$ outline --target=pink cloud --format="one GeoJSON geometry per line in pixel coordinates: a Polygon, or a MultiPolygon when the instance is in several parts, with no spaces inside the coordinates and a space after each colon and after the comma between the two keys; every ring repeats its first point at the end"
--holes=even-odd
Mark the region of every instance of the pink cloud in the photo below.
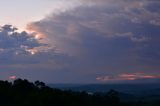
{"type": "Polygon", "coordinates": [[[96,80],[105,82],[110,81],[123,81],[132,80],[145,79],[149,79],[160,78],[160,75],[149,74],[143,73],[132,73],[126,74],[128,73],[122,73],[124,74],[119,74],[119,75],[112,77],[114,76],[101,76],[96,78],[96,80]]]}
{"type": "Polygon", "coordinates": [[[11,80],[14,80],[18,77],[14,76],[9,76],[10,81],[11,80]]]}

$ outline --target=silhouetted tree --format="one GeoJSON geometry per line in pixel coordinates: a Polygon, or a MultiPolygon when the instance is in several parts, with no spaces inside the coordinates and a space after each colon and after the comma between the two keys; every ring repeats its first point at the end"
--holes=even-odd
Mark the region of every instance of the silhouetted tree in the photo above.
{"type": "Polygon", "coordinates": [[[120,106],[121,105],[119,95],[118,96],[119,93],[118,92],[114,90],[110,90],[106,95],[106,96],[108,100],[109,105],[112,106],[120,106]]]}
{"type": "Polygon", "coordinates": [[[34,83],[36,87],[41,88],[46,86],[44,82],[36,81],[34,83]]]}
{"type": "MultiPolygon", "coordinates": [[[[39,81],[35,81],[34,83],[27,81],[29,80],[23,79],[16,79],[13,83],[6,81],[0,81],[0,106],[122,106],[122,104],[120,101],[118,92],[114,90],[110,90],[109,92],[104,95],[103,93],[94,93],[91,95],[84,91],[82,92],[75,92],[70,90],[66,91],[61,90],[59,89],[51,88],[45,85],[45,83],[39,81]]],[[[158,100],[156,101],[145,101],[141,102],[135,101],[123,103],[123,106],[159,106],[160,102],[158,100]]]]}

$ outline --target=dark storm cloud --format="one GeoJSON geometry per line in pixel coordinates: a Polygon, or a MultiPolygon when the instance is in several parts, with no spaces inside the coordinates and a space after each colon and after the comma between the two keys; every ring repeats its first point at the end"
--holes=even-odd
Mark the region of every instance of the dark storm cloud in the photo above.
{"type": "Polygon", "coordinates": [[[17,29],[10,25],[5,25],[1,27],[0,32],[0,48],[3,49],[15,49],[20,48],[18,49],[22,48],[22,46],[29,48],[33,48],[36,47],[41,46],[40,42],[39,44],[37,40],[32,37],[32,36],[25,32],[20,32],[22,33],[15,32],[17,29]]]}
{"type": "Polygon", "coordinates": [[[160,3],[156,1],[142,0],[143,1],[134,0],[136,1],[127,0],[123,0],[119,1],[115,0],[81,0],[81,2],[85,2],[84,4],[79,6],[76,8],[57,14],[53,14],[39,21],[28,24],[28,29],[33,31],[38,34],[43,35],[45,43],[47,41],[51,48],[53,46],[53,51],[42,52],[41,56],[37,56],[35,60],[40,60],[43,56],[44,61],[54,61],[56,65],[63,66],[58,70],[51,68],[46,70],[52,70],[48,76],[55,78],[59,82],[92,82],[96,81],[96,78],[102,78],[112,76],[120,75],[127,72],[130,73],[137,73],[140,71],[144,73],[147,77],[153,73],[159,74],[160,52],[160,48],[159,44],[160,40],[160,30],[159,21],[160,13],[158,12],[160,3]],[[158,4],[154,7],[152,6],[154,3],[158,4]]]}
{"type": "Polygon", "coordinates": [[[5,25],[0,27],[0,61],[1,65],[4,64],[17,64],[22,63],[20,64],[29,63],[34,63],[34,61],[38,61],[40,59],[42,60],[44,58],[42,57],[37,55],[41,55],[39,54],[41,53],[36,50],[37,48],[46,46],[48,45],[39,42],[39,40],[35,39],[33,35],[26,32],[25,31],[21,32],[16,32],[17,28],[16,28],[11,25],[5,25]],[[42,58],[38,58],[40,57],[42,58]],[[38,54],[35,54],[36,53],[38,54]]]}

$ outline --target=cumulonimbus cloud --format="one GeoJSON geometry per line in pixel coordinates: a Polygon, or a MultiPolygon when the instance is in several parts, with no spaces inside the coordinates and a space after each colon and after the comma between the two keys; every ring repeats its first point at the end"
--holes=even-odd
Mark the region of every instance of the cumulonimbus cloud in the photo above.
{"type": "MultiPolygon", "coordinates": [[[[75,52],[77,53],[84,50],[85,46],[85,40],[89,38],[89,37],[93,39],[95,37],[102,38],[106,39],[106,40],[111,38],[111,40],[116,39],[122,39],[129,43],[129,45],[135,46],[132,48],[140,48],[146,44],[146,43],[154,45],[153,40],[159,38],[158,33],[159,33],[157,29],[158,27],[158,21],[156,25],[155,22],[159,20],[158,18],[160,15],[158,12],[154,12],[156,13],[151,12],[152,8],[150,5],[155,2],[137,1],[129,1],[125,2],[124,0],[120,1],[108,0],[102,0],[102,1],[109,2],[110,6],[103,4],[105,5],[83,6],[81,5],[75,9],[63,12],[61,14],[55,15],[51,15],[40,21],[34,22],[28,25],[28,29],[47,37],[45,38],[58,50],[56,51],[72,54],[75,52]],[[115,6],[113,2],[120,3],[127,5],[128,4],[133,6],[127,6],[119,5],[115,6]],[[155,32],[150,32],[150,30],[145,30],[148,28],[152,28],[153,29],[151,30],[155,32]],[[113,1],[110,3],[109,1],[113,1]]],[[[96,0],[88,0],[94,2],[96,1],[101,3],[101,1],[96,0]]]]}
{"type": "MultiPolygon", "coordinates": [[[[59,54],[63,53],[75,58],[75,62],[69,65],[72,72],[76,71],[77,75],[82,76],[88,76],[92,74],[95,79],[97,75],[110,74],[114,73],[116,74],[128,71],[134,72],[135,70],[157,70],[160,68],[158,65],[160,57],[159,50],[160,47],[158,43],[160,38],[159,36],[160,32],[158,23],[160,15],[158,11],[152,12],[153,8],[157,11],[159,9],[151,5],[156,2],[152,1],[126,1],[128,2],[122,1],[110,0],[106,3],[102,3],[102,1],[95,0],[94,1],[90,0],[90,2],[99,2],[99,4],[89,5],[90,3],[83,5],[81,5],[75,8],[61,13],[56,15],[52,14],[48,17],[36,22],[31,23],[28,25],[28,29],[34,32],[42,35],[54,49],[59,54]],[[120,3],[122,5],[117,5],[120,3]]],[[[87,79],[91,79],[91,77],[85,77],[87,81],[87,79]]],[[[156,71],[154,71],[154,73],[159,73],[156,71]]],[[[159,1],[158,4],[160,5],[159,1]]]]}

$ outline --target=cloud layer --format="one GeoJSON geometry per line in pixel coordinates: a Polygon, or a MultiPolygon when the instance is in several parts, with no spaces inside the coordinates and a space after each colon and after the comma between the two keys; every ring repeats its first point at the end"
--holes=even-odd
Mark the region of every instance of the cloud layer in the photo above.
{"type": "MultiPolygon", "coordinates": [[[[149,1],[144,0],[140,1],[136,0],[133,1],[129,0],[123,0],[119,1],[115,0],[78,0],[81,4],[71,9],[55,14],[54,13],[39,21],[28,24],[27,29],[30,31],[35,33],[40,38],[44,38],[39,41],[48,43],[47,49],[38,55],[38,53],[32,57],[38,62],[42,60],[47,63],[53,64],[54,67],[60,66],[57,72],[57,68],[50,67],[46,69],[50,71],[48,77],[52,72],[53,79],[51,78],[48,80],[54,80],[58,82],[97,82],[97,78],[105,79],[99,76],[106,76],[110,78],[109,76],[120,75],[127,72],[132,73],[136,73],[140,71],[144,73],[147,73],[146,76],[154,73],[159,75],[160,65],[159,67],[160,59],[160,48],[159,44],[160,40],[160,19],[159,21],[160,14],[159,10],[160,2],[156,1],[149,1]]],[[[36,40],[29,43],[25,43],[27,47],[34,48],[41,45],[36,40]]],[[[4,48],[10,47],[11,46],[6,44],[4,48]]]]}

